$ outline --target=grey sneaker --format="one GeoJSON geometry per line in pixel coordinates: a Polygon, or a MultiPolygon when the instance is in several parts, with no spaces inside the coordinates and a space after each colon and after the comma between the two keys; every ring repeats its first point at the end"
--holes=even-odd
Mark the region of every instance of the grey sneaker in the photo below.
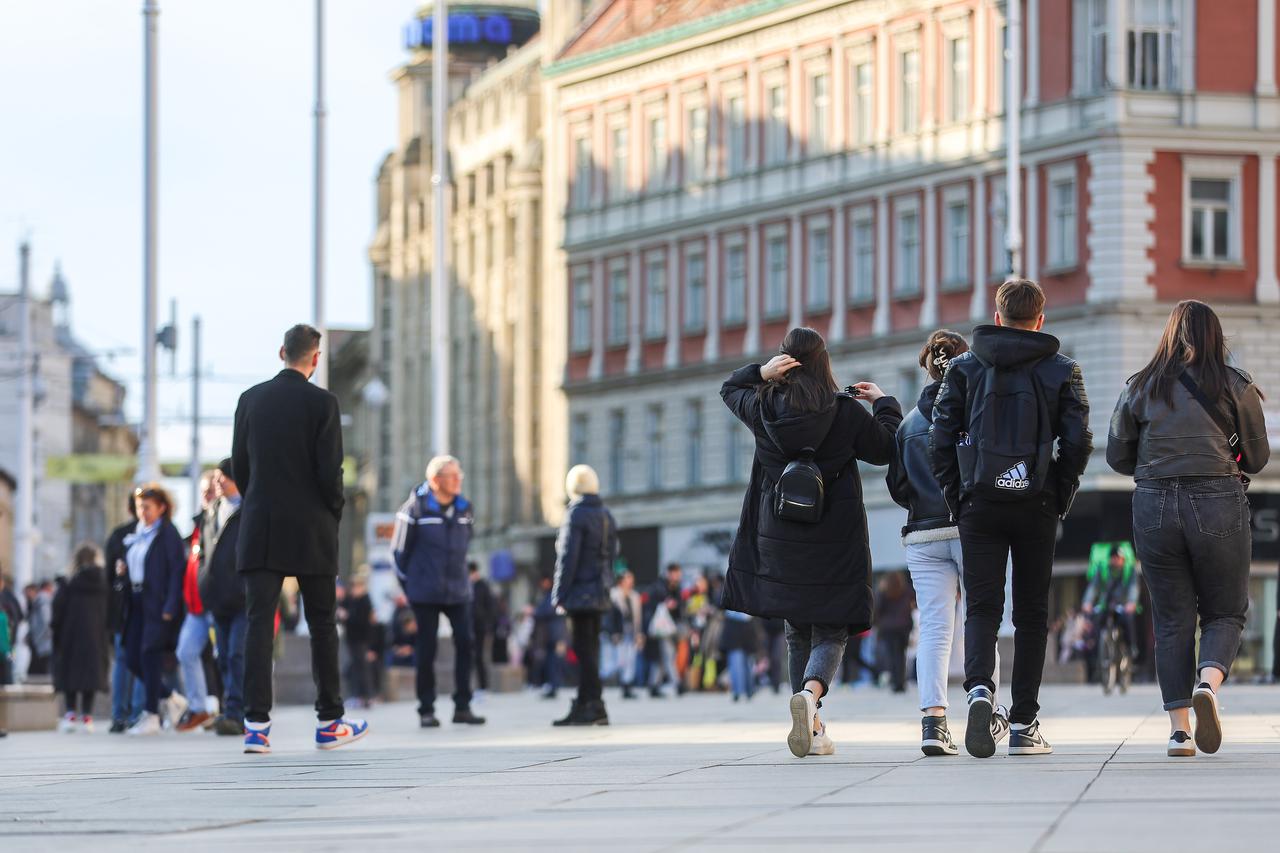
{"type": "Polygon", "coordinates": [[[992,727],[993,709],[992,692],[984,686],[978,686],[968,692],[968,719],[965,740],[966,749],[971,756],[979,758],[988,758],[995,754],[996,746],[992,727]]]}

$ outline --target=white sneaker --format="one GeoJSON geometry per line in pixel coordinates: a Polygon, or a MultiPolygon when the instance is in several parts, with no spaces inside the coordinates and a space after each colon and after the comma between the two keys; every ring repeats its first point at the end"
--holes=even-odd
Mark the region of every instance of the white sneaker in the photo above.
{"type": "Polygon", "coordinates": [[[166,717],[165,727],[174,730],[190,706],[187,700],[181,693],[174,691],[168,698],[162,702],[162,711],[166,717]]]}
{"type": "Polygon", "coordinates": [[[1190,734],[1184,731],[1176,731],[1170,737],[1167,751],[1167,755],[1171,757],[1194,757],[1196,754],[1196,747],[1190,734]]]}
{"type": "Polygon", "coordinates": [[[77,730],[77,716],[73,713],[68,712],[60,719],[57,726],[58,733],[75,733],[77,730]]]}
{"type": "Polygon", "coordinates": [[[80,729],[83,733],[90,734],[94,733],[95,729],[92,717],[85,715],[87,716],[82,717],[81,722],[80,729]]]}
{"type": "Polygon", "coordinates": [[[1216,753],[1222,744],[1222,730],[1217,699],[1213,689],[1203,681],[1193,692],[1192,699],[1195,718],[1194,741],[1199,750],[1207,754],[1216,753]]]}
{"type": "Polygon", "coordinates": [[[140,719],[132,727],[127,730],[127,734],[133,736],[141,736],[158,735],[161,731],[161,724],[159,715],[154,713],[144,712],[140,719]]]}
{"type": "Polygon", "coordinates": [[[817,711],[816,700],[810,691],[800,691],[791,697],[789,704],[793,725],[787,740],[791,753],[797,757],[804,757],[810,754],[815,732],[814,724],[817,711]]]}
{"type": "Polygon", "coordinates": [[[823,724],[817,732],[813,734],[810,748],[807,754],[813,756],[825,756],[835,754],[836,749],[834,743],[827,734],[825,724],[823,724]]]}

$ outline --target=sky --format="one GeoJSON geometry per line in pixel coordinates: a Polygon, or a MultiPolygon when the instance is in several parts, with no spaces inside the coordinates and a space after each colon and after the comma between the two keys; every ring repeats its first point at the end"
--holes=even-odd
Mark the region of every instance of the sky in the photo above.
{"type": "MultiPolygon", "coordinates": [[[[161,321],[168,320],[170,299],[177,300],[179,339],[177,378],[167,378],[169,358],[160,355],[160,458],[175,461],[189,455],[190,432],[178,419],[190,416],[191,317],[203,322],[203,369],[216,378],[205,385],[203,411],[211,417],[230,419],[240,390],[277,372],[279,339],[288,325],[311,320],[311,245],[314,4],[311,0],[159,0],[159,148],[158,275],[161,321]]],[[[17,290],[17,245],[25,235],[32,244],[32,283],[44,295],[58,261],[71,291],[73,330],[89,349],[104,354],[103,369],[129,385],[129,416],[140,418],[139,380],[141,375],[143,27],[142,0],[4,0],[0,14],[0,291],[17,290]]],[[[389,75],[405,59],[400,30],[420,6],[417,0],[326,0],[327,170],[326,319],[332,327],[370,323],[370,276],[365,251],[373,230],[375,170],[397,136],[396,97],[389,75]]],[[[229,453],[230,427],[214,424],[201,430],[207,460],[229,453]]]]}

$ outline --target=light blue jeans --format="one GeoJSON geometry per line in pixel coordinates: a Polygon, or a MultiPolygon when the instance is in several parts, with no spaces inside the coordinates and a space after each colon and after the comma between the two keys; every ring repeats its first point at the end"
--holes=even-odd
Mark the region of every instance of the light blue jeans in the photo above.
{"type": "Polygon", "coordinates": [[[181,627],[176,653],[181,668],[184,692],[192,712],[201,713],[206,710],[207,687],[202,660],[202,654],[209,640],[210,620],[207,614],[196,615],[188,612],[181,627]]]}
{"type": "MultiPolygon", "coordinates": [[[[965,607],[962,585],[963,563],[960,538],[905,545],[906,559],[915,593],[919,615],[916,670],[921,710],[937,707],[945,709],[949,706],[947,695],[949,667],[952,649],[957,630],[963,631],[965,607]]],[[[998,691],[999,661],[997,652],[995,681],[998,691]]],[[[959,644],[963,648],[962,636],[959,644]]]]}
{"type": "Polygon", "coordinates": [[[145,704],[145,688],[142,680],[134,677],[127,667],[127,657],[121,632],[114,635],[114,658],[112,678],[112,721],[121,721],[132,724],[141,714],[145,704]]]}
{"type": "Polygon", "coordinates": [[[750,675],[751,670],[749,657],[745,649],[733,649],[728,652],[727,661],[733,698],[744,696],[749,697],[753,692],[751,688],[750,675]]]}

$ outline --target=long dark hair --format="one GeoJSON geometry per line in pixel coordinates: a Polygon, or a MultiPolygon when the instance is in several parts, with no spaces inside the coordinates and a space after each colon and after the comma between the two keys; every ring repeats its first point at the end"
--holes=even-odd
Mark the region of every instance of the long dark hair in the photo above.
{"type": "Polygon", "coordinates": [[[783,394],[788,408],[791,412],[817,412],[829,407],[839,389],[833,374],[829,355],[823,337],[812,328],[798,327],[788,332],[779,349],[781,354],[789,355],[800,363],[799,367],[794,368],[779,379],[766,384],[766,390],[783,394]]]}
{"type": "Polygon", "coordinates": [[[1197,382],[1208,398],[1219,399],[1227,387],[1227,350],[1221,324],[1217,315],[1206,303],[1196,300],[1183,300],[1176,305],[1170,315],[1155,354],[1147,365],[1131,379],[1130,388],[1144,390],[1152,397],[1172,406],[1172,388],[1185,367],[1197,368],[1197,382]]]}

